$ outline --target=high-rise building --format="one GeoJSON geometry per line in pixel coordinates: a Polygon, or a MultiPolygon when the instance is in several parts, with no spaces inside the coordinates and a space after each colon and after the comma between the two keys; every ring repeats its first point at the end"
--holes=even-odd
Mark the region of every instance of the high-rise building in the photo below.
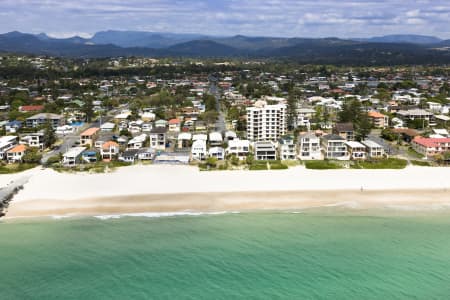
{"type": "Polygon", "coordinates": [[[277,141],[282,136],[286,134],[287,127],[286,108],[285,104],[268,105],[266,101],[257,101],[253,107],[247,108],[247,138],[252,141],[277,141]]]}

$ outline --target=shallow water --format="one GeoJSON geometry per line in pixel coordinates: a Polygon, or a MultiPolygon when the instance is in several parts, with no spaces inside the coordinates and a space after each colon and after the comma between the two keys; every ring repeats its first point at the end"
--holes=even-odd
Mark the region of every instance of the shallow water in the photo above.
{"type": "Polygon", "coordinates": [[[0,299],[381,299],[450,299],[450,217],[446,214],[433,214],[369,216],[324,211],[303,213],[265,213],[200,215],[147,217],[141,216],[47,220],[12,220],[0,222],[0,299]]]}

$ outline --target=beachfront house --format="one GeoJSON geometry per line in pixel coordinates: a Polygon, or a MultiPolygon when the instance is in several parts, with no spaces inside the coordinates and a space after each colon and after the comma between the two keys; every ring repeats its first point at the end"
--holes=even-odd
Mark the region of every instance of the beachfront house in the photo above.
{"type": "Polygon", "coordinates": [[[164,152],[162,153],[158,153],[155,157],[153,163],[156,164],[188,164],[190,160],[190,154],[188,151],[187,153],[183,152],[178,152],[168,153],[164,152]]]}
{"type": "Polygon", "coordinates": [[[102,145],[100,150],[100,154],[103,160],[111,160],[117,157],[119,153],[120,149],[120,148],[119,144],[113,141],[108,141],[102,145]]]}
{"type": "Polygon", "coordinates": [[[209,144],[211,147],[220,146],[222,145],[223,141],[222,134],[219,132],[211,132],[209,135],[209,144]]]}
{"type": "Polygon", "coordinates": [[[280,159],[283,160],[295,160],[297,155],[297,151],[296,146],[294,142],[294,140],[292,136],[286,136],[279,139],[279,151],[280,159]]]}
{"type": "Polygon", "coordinates": [[[320,138],[315,135],[316,134],[310,133],[299,134],[298,144],[299,142],[299,155],[298,155],[301,160],[319,160],[323,159],[321,149],[320,138]]]}
{"type": "Polygon", "coordinates": [[[80,134],[80,146],[93,147],[94,143],[95,140],[100,130],[100,128],[93,127],[86,130],[80,134]]]}
{"type": "Polygon", "coordinates": [[[215,158],[219,160],[224,160],[225,158],[225,152],[224,148],[220,147],[211,147],[208,151],[208,156],[211,157],[215,158]]]}
{"type": "Polygon", "coordinates": [[[138,150],[137,156],[138,160],[143,161],[150,161],[154,159],[156,152],[154,149],[150,148],[143,148],[138,150]]]}
{"type": "Polygon", "coordinates": [[[146,134],[142,134],[140,135],[135,137],[129,141],[128,142],[127,146],[127,150],[136,149],[140,149],[144,147],[147,139],[147,135],[146,134]]]}
{"type": "Polygon", "coordinates": [[[87,148],[85,147],[74,147],[70,149],[65,153],[63,155],[62,163],[64,166],[71,167],[78,165],[80,163],[82,154],[87,148]]]}
{"type": "Polygon", "coordinates": [[[11,149],[16,145],[18,144],[18,137],[16,136],[2,136],[4,137],[0,137],[0,160],[2,160],[6,159],[6,152],[11,149]]]}
{"type": "Polygon", "coordinates": [[[365,160],[366,158],[366,147],[362,144],[356,141],[348,141],[345,143],[347,146],[347,150],[351,160],[365,160]]]}
{"type": "Polygon", "coordinates": [[[254,147],[255,159],[258,160],[276,160],[277,158],[277,148],[275,143],[273,142],[267,141],[265,142],[256,142],[254,143],[254,147]]]}
{"type": "Polygon", "coordinates": [[[206,141],[201,139],[193,142],[191,150],[191,154],[192,160],[202,160],[206,159],[207,155],[207,148],[206,141]]]}
{"type": "Polygon", "coordinates": [[[371,140],[366,140],[361,142],[366,148],[367,157],[371,159],[376,159],[383,158],[385,155],[385,151],[383,147],[377,143],[371,140]]]}
{"type": "Polygon", "coordinates": [[[347,160],[349,159],[347,149],[347,147],[345,143],[346,141],[344,137],[334,134],[330,134],[322,137],[322,147],[324,154],[324,158],[328,159],[343,160],[347,160]]]}
{"type": "Polygon", "coordinates": [[[97,155],[98,157],[98,151],[95,149],[89,149],[85,151],[81,154],[81,159],[83,162],[90,163],[94,163],[98,161],[97,155]]]}
{"type": "Polygon", "coordinates": [[[151,131],[149,135],[150,139],[150,147],[157,150],[162,150],[163,152],[166,148],[167,138],[167,128],[165,127],[156,127],[151,130],[151,131]]]}
{"type": "Polygon", "coordinates": [[[134,163],[137,158],[139,150],[140,149],[129,149],[120,154],[119,159],[121,161],[129,163],[134,163]]]}
{"type": "Polygon", "coordinates": [[[25,145],[21,144],[19,144],[10,149],[6,151],[6,159],[8,163],[16,163],[21,162],[23,157],[25,154],[27,150],[27,148],[25,145]]]}
{"type": "Polygon", "coordinates": [[[244,140],[234,139],[228,141],[228,146],[226,150],[226,155],[234,155],[238,157],[241,160],[245,159],[249,154],[250,150],[250,143],[248,140],[244,140]]]}

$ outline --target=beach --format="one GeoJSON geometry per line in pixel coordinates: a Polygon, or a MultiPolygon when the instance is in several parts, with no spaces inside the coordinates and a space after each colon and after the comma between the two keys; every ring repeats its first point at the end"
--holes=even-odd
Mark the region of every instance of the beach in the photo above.
{"type": "Polygon", "coordinates": [[[355,209],[386,208],[395,208],[403,210],[426,209],[433,210],[450,207],[450,168],[410,167],[400,170],[308,170],[302,167],[295,167],[288,170],[272,171],[227,171],[201,172],[197,168],[188,166],[146,165],[137,165],[132,167],[120,168],[113,172],[101,174],[73,173],[59,173],[49,169],[37,168],[21,174],[0,176],[0,186],[4,186],[9,182],[25,176],[30,177],[23,190],[14,197],[7,212],[7,218],[78,215],[111,215],[149,213],[193,213],[204,212],[209,213],[220,212],[266,210],[290,210],[332,206],[342,206],[355,209]]]}

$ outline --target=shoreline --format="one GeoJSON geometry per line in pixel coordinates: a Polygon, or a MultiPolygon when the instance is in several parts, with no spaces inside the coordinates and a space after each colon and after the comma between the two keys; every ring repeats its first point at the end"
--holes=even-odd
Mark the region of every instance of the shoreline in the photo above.
{"type": "Polygon", "coordinates": [[[167,216],[186,215],[257,212],[274,211],[290,211],[331,208],[342,208],[350,211],[383,210],[389,210],[401,212],[436,211],[450,209],[450,193],[446,190],[413,190],[359,191],[341,191],[296,191],[274,192],[237,192],[215,193],[162,194],[137,195],[96,198],[89,198],[73,200],[38,200],[17,202],[9,208],[5,219],[48,217],[124,216],[141,215],[167,216]]]}
{"type": "Polygon", "coordinates": [[[73,214],[84,216],[147,213],[200,213],[242,211],[290,210],[341,206],[356,209],[385,208],[394,208],[398,206],[400,210],[416,207],[427,210],[450,207],[450,168],[409,167],[401,170],[309,170],[302,167],[296,167],[285,170],[263,171],[235,171],[201,172],[196,167],[163,165],[137,165],[125,168],[121,168],[112,173],[95,174],[75,173],[58,173],[52,170],[38,168],[16,176],[0,176],[0,187],[6,182],[18,179],[26,175],[29,179],[20,192],[15,196],[8,209],[6,218],[21,217],[61,216],[73,214]]]}

